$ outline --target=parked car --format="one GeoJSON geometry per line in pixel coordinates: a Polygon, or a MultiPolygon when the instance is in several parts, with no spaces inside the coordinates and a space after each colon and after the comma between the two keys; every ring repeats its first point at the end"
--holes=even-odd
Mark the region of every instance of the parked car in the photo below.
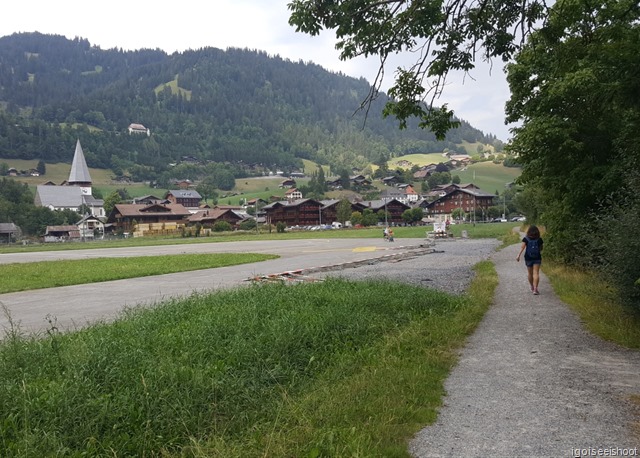
{"type": "Polygon", "coordinates": [[[507,222],[507,219],[505,218],[494,218],[494,219],[490,221],[493,222],[507,222]]]}
{"type": "Polygon", "coordinates": [[[511,221],[514,222],[522,222],[526,220],[527,219],[523,216],[518,216],[511,218],[511,221]]]}

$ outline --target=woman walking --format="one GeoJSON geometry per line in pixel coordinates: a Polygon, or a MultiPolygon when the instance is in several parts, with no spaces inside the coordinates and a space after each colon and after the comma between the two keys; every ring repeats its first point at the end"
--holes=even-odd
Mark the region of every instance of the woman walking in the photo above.
{"type": "Polygon", "coordinates": [[[538,295],[539,276],[539,272],[542,260],[541,256],[541,252],[543,248],[543,240],[540,236],[540,232],[536,225],[531,225],[528,229],[525,237],[522,239],[522,243],[520,251],[516,258],[519,263],[522,254],[524,251],[524,260],[527,268],[530,287],[534,295],[538,295]]]}

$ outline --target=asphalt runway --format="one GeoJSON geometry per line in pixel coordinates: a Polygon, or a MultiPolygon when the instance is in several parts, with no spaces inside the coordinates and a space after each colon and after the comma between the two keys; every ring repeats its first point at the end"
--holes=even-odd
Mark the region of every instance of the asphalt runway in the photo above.
{"type": "Polygon", "coordinates": [[[13,322],[22,332],[35,333],[43,332],[51,326],[52,320],[60,331],[77,329],[97,321],[107,321],[116,317],[125,307],[148,306],[168,299],[190,295],[195,293],[250,284],[249,279],[257,276],[364,261],[418,248],[426,242],[422,239],[398,240],[392,244],[381,239],[319,239],[209,243],[105,249],[95,249],[8,254],[0,254],[0,264],[106,257],[123,257],[199,253],[267,253],[279,255],[280,259],[227,267],[64,287],[35,290],[0,295],[0,305],[4,311],[0,315],[0,330],[2,338],[13,322]]]}

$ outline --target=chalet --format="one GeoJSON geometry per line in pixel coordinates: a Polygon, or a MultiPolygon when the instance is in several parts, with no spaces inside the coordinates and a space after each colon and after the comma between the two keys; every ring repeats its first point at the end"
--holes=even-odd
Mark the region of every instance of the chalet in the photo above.
{"type": "Polygon", "coordinates": [[[367,188],[371,186],[372,182],[362,175],[357,175],[349,178],[353,187],[358,188],[367,188]]]}
{"type": "Polygon", "coordinates": [[[380,192],[380,199],[387,200],[398,199],[396,200],[404,201],[405,193],[401,189],[393,187],[389,187],[384,189],[384,190],[380,192]]]}
{"type": "Polygon", "coordinates": [[[96,236],[101,237],[105,234],[105,227],[106,217],[96,217],[91,215],[87,215],[75,224],[80,234],[81,238],[86,239],[94,239],[96,236]]]}
{"type": "Polygon", "coordinates": [[[146,128],[144,125],[137,123],[131,123],[128,128],[128,132],[130,135],[133,134],[143,134],[149,136],[150,136],[150,129],[146,128]]]}
{"type": "Polygon", "coordinates": [[[305,176],[306,175],[302,172],[291,172],[290,174],[290,178],[304,178],[305,176]]]}
{"type": "Polygon", "coordinates": [[[261,198],[253,198],[246,201],[246,206],[252,207],[256,206],[261,207],[267,204],[268,202],[261,198]]]}
{"type": "Polygon", "coordinates": [[[12,167],[7,170],[7,175],[13,177],[19,176],[18,175],[18,170],[15,168],[12,167]]]}
{"type": "Polygon", "coordinates": [[[407,184],[400,184],[397,188],[403,192],[403,198],[401,199],[404,203],[411,204],[418,201],[420,197],[419,195],[411,185],[407,184]]]}
{"type": "Polygon", "coordinates": [[[428,216],[440,221],[444,221],[450,219],[453,210],[459,208],[468,213],[473,213],[478,211],[482,211],[486,212],[493,204],[494,194],[487,193],[479,189],[474,185],[463,188],[453,185],[448,192],[432,201],[424,200],[420,205],[428,216]]]}
{"type": "Polygon", "coordinates": [[[274,202],[263,207],[267,221],[272,224],[282,222],[289,226],[299,225],[300,226],[317,225],[322,223],[321,219],[323,203],[313,199],[301,199],[294,201],[282,201],[274,202]]]}
{"type": "Polygon", "coordinates": [[[383,177],[381,180],[384,184],[388,186],[397,184],[399,181],[398,177],[396,176],[386,176],[388,177],[383,177]]]}
{"type": "Polygon", "coordinates": [[[179,204],[189,209],[194,213],[199,208],[200,202],[202,198],[198,192],[194,190],[171,190],[166,193],[165,198],[169,203],[175,204],[179,204]]]}
{"type": "Polygon", "coordinates": [[[19,237],[21,233],[20,228],[13,223],[0,223],[0,243],[10,243],[15,240],[19,237]]]}
{"type": "Polygon", "coordinates": [[[289,188],[285,193],[284,197],[289,201],[298,200],[303,198],[302,192],[300,191],[296,188],[289,188]]]}
{"type": "Polygon", "coordinates": [[[326,184],[328,189],[337,190],[341,190],[343,187],[341,178],[336,178],[338,179],[332,179],[326,180],[326,184]]]}
{"type": "Polygon", "coordinates": [[[82,238],[79,230],[77,226],[73,225],[60,225],[58,226],[47,226],[46,231],[44,237],[44,242],[48,243],[53,242],[78,241],[82,238]]]}
{"type": "Polygon", "coordinates": [[[214,208],[207,210],[203,210],[191,215],[187,218],[189,227],[200,223],[204,228],[210,228],[214,226],[214,224],[220,221],[224,221],[228,223],[232,226],[236,226],[245,219],[243,216],[232,209],[224,208],[214,208]]]}
{"type": "Polygon", "coordinates": [[[191,180],[187,179],[182,179],[184,180],[173,180],[172,183],[174,186],[180,189],[186,189],[193,188],[194,184],[191,180]]]}
{"type": "Polygon", "coordinates": [[[148,204],[163,203],[168,203],[166,200],[153,195],[147,195],[139,197],[133,199],[132,203],[137,204],[145,204],[150,205],[148,204]]]}
{"type": "Polygon", "coordinates": [[[172,203],[168,204],[153,204],[149,205],[141,204],[116,204],[110,214],[106,223],[112,225],[113,229],[118,232],[133,232],[134,236],[152,235],[159,234],[176,234],[186,225],[187,219],[192,213],[181,204],[172,203]]]}
{"type": "Polygon", "coordinates": [[[412,175],[414,178],[419,180],[419,179],[423,180],[429,177],[429,176],[436,171],[437,166],[435,164],[431,164],[422,167],[412,175]]]}
{"type": "Polygon", "coordinates": [[[280,188],[292,188],[296,186],[296,181],[293,179],[286,179],[282,181],[281,182],[279,185],[280,188]]]}
{"type": "Polygon", "coordinates": [[[384,199],[378,200],[364,201],[353,204],[357,211],[363,212],[366,209],[370,209],[375,213],[382,212],[384,215],[385,209],[387,213],[387,223],[402,224],[404,221],[402,217],[402,214],[411,207],[397,199],[392,199],[388,200],[384,199]]]}
{"type": "Polygon", "coordinates": [[[101,199],[97,199],[92,196],[92,181],[80,142],[77,140],[75,151],[71,167],[69,178],[59,186],[47,184],[37,186],[34,202],[36,206],[47,207],[53,210],[60,210],[69,209],[77,212],[81,212],[81,208],[88,209],[91,215],[100,217],[105,216],[103,207],[104,201],[101,199]]]}
{"type": "Polygon", "coordinates": [[[334,199],[330,199],[328,200],[322,200],[320,201],[322,205],[321,211],[322,217],[322,224],[329,224],[338,221],[337,212],[338,205],[340,202],[340,200],[334,199]]]}

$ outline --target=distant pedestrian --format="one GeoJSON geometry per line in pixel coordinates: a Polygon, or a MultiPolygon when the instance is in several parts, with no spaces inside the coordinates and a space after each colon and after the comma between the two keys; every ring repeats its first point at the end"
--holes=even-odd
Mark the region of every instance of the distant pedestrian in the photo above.
{"type": "Polygon", "coordinates": [[[392,229],[389,229],[388,236],[389,242],[394,242],[394,233],[392,229]]]}
{"type": "Polygon", "coordinates": [[[542,260],[541,254],[543,247],[543,240],[540,235],[540,231],[535,225],[531,225],[528,229],[526,235],[522,240],[522,243],[520,251],[516,258],[519,263],[522,253],[524,252],[524,260],[527,268],[530,287],[534,295],[538,295],[539,273],[542,260]]]}
{"type": "Polygon", "coordinates": [[[383,231],[383,237],[385,241],[388,241],[389,235],[389,227],[385,227],[383,231]]]}

